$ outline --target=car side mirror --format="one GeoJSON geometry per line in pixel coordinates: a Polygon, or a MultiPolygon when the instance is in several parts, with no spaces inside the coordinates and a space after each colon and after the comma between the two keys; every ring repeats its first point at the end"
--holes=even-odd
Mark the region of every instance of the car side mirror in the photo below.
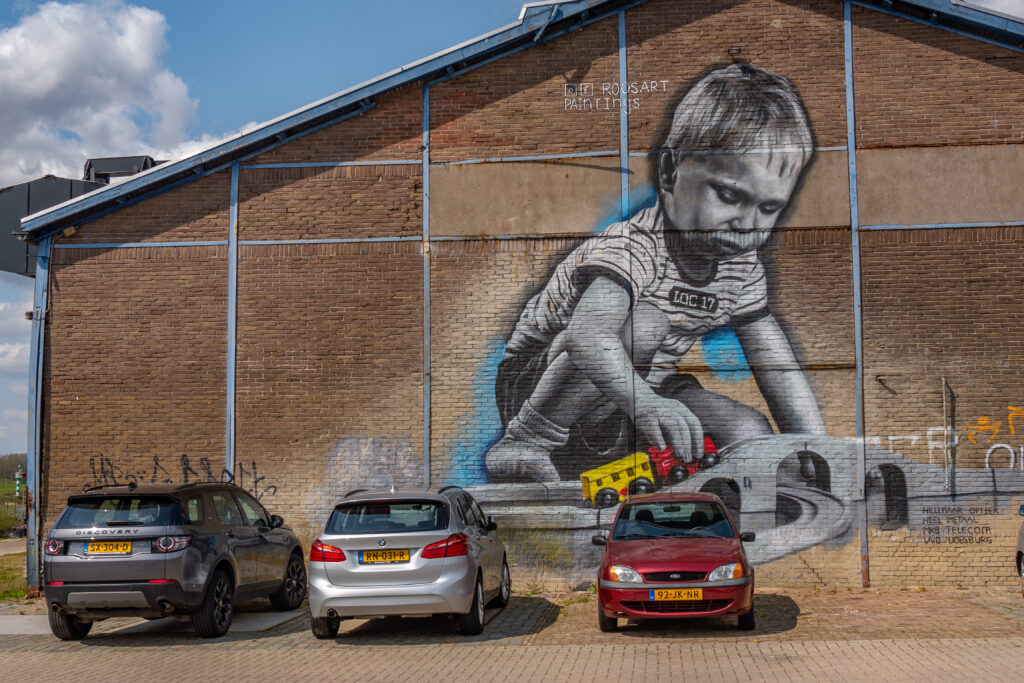
{"type": "Polygon", "coordinates": [[[595,534],[592,538],[592,544],[596,546],[607,546],[607,538],[600,534],[595,534]]]}
{"type": "Polygon", "coordinates": [[[271,516],[270,521],[270,528],[279,528],[283,526],[284,522],[283,518],[276,514],[271,516]]]}
{"type": "Polygon", "coordinates": [[[754,542],[756,539],[756,534],[753,532],[742,532],[740,535],[740,540],[745,543],[750,542],[754,542]]]}
{"type": "Polygon", "coordinates": [[[498,527],[497,523],[491,517],[487,517],[487,522],[486,529],[488,532],[496,530],[498,527]]]}

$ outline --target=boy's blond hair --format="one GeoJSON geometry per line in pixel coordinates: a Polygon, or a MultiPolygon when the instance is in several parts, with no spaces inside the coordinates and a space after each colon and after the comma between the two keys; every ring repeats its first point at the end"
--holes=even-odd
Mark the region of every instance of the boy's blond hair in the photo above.
{"type": "MultiPolygon", "coordinates": [[[[786,78],[770,71],[745,64],[733,64],[727,67],[710,71],[688,90],[676,108],[665,147],[672,152],[677,166],[686,156],[751,152],[795,154],[801,157],[801,167],[809,161],[814,152],[814,143],[806,112],[794,85],[786,78]]],[[[783,157],[781,173],[786,172],[787,161],[783,157]]]]}

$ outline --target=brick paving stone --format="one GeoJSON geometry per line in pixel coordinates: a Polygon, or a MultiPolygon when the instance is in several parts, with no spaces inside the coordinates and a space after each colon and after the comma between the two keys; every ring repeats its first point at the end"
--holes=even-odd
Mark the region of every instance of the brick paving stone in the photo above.
{"type": "MultiPolygon", "coordinates": [[[[746,679],[776,681],[861,680],[910,681],[1016,680],[1024,669],[1024,606],[1019,592],[1008,589],[945,590],[878,589],[843,591],[759,589],[759,629],[751,633],[738,633],[730,620],[689,620],[625,627],[620,633],[600,634],[594,620],[595,596],[588,594],[515,596],[507,609],[492,614],[483,635],[465,638],[448,618],[348,621],[335,640],[321,641],[312,638],[305,616],[260,633],[230,633],[223,639],[205,640],[190,634],[117,634],[104,627],[82,642],[65,643],[48,636],[0,636],[0,680],[52,681],[101,679],[134,681],[243,679],[275,682],[327,677],[366,681],[442,680],[561,681],[647,680],[656,681],[746,679]]],[[[267,607],[253,602],[246,610],[267,607]]]]}

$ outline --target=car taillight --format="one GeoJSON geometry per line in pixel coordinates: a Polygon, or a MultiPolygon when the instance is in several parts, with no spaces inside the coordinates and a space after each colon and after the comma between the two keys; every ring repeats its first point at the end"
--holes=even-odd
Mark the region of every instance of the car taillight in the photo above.
{"type": "Polygon", "coordinates": [[[63,586],[65,582],[61,581],[51,581],[46,584],[46,585],[51,586],[63,586]]]}
{"type": "Polygon", "coordinates": [[[190,546],[192,541],[192,536],[165,536],[157,539],[153,544],[153,550],[158,552],[167,553],[184,549],[190,546]]]}
{"type": "Polygon", "coordinates": [[[44,547],[46,555],[56,555],[60,553],[63,547],[63,542],[59,540],[55,539],[48,539],[44,547]]]}
{"type": "Polygon", "coordinates": [[[427,545],[422,552],[421,557],[428,559],[432,559],[467,555],[469,550],[468,545],[468,537],[462,533],[455,533],[444,540],[427,545]]]}
{"type": "Polygon", "coordinates": [[[346,558],[342,550],[336,547],[324,544],[319,540],[315,540],[311,547],[309,561],[338,562],[344,561],[346,558]]]}
{"type": "Polygon", "coordinates": [[[147,583],[154,584],[171,584],[178,583],[173,579],[150,579],[147,583]]]}

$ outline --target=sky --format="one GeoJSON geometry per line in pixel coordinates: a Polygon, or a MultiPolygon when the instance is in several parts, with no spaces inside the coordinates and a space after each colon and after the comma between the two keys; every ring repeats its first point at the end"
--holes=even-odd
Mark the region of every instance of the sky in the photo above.
{"type": "MultiPolygon", "coordinates": [[[[210,143],[517,20],[521,0],[290,0],[183,0],[55,2],[0,0],[0,188],[49,174],[78,179],[89,157],[148,154],[158,159],[179,159],[210,143]]],[[[23,314],[32,308],[33,279],[0,272],[0,453],[26,451],[29,338],[31,324],[23,314]]]]}

